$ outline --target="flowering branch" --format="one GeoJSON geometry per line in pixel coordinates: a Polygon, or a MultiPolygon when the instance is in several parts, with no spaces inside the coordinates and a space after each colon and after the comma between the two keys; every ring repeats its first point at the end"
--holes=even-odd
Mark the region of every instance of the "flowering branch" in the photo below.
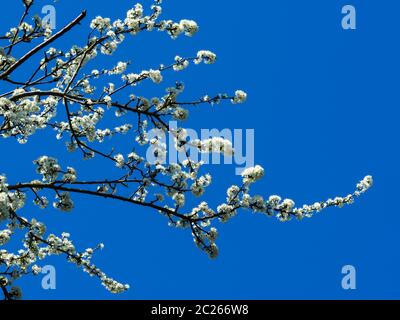
{"type": "Polygon", "coordinates": [[[353,193],[297,208],[293,200],[274,195],[266,197],[250,194],[250,186],[264,176],[264,168],[257,166],[243,170],[241,182],[228,188],[226,200],[213,210],[205,200],[192,207],[188,206],[188,197],[201,198],[212,181],[211,174],[201,174],[204,163],[191,158],[192,150],[202,153],[219,153],[230,157],[235,153],[231,141],[218,137],[202,140],[189,138],[188,131],[181,127],[174,128],[169,125],[171,119],[181,123],[189,117],[190,108],[201,105],[211,105],[227,102],[238,104],[246,102],[247,94],[242,90],[185,100],[180,98],[185,88],[179,81],[162,96],[149,98],[130,93],[146,80],[160,86],[168,72],[181,72],[193,64],[214,64],[218,58],[215,53],[203,49],[188,57],[175,56],[174,62],[154,68],[133,72],[129,62],[119,61],[110,68],[88,70],[88,62],[96,59],[100,53],[110,57],[127,36],[134,36],[141,32],[157,30],[166,33],[174,39],[181,35],[192,36],[199,30],[195,21],[184,19],[178,22],[161,19],[161,0],[155,0],[148,15],[139,3],[127,11],[125,19],[112,21],[99,16],[90,22],[91,31],[85,44],[81,46],[75,45],[64,51],[49,46],[57,39],[62,38],[85,18],[86,10],[52,37],[50,29],[35,20],[34,26],[24,22],[33,4],[33,0],[23,0],[25,8],[17,27],[11,28],[0,40],[10,42],[0,48],[0,80],[14,87],[9,91],[0,93],[0,137],[5,138],[15,137],[19,143],[24,143],[39,130],[55,132],[57,139],[65,143],[68,152],[77,152],[86,159],[100,158],[119,170],[120,176],[79,180],[76,170],[71,167],[63,168],[55,158],[43,156],[35,160],[36,172],[42,179],[9,184],[4,174],[0,176],[0,227],[0,248],[16,236],[15,229],[24,230],[23,248],[15,253],[0,249],[0,287],[5,299],[21,298],[21,290],[13,284],[19,277],[40,274],[39,261],[51,255],[65,255],[68,261],[75,264],[91,275],[97,277],[108,290],[114,293],[124,292],[129,286],[118,282],[109,277],[92,262],[94,252],[103,248],[103,243],[79,253],[67,232],[60,235],[47,234],[45,225],[35,219],[28,219],[19,214],[29,198],[40,209],[47,209],[51,202],[55,209],[70,213],[75,206],[73,198],[80,195],[119,201],[153,210],[165,216],[170,226],[189,230],[197,247],[214,259],[218,254],[217,240],[218,232],[214,225],[214,221],[227,222],[242,209],[275,217],[284,222],[295,218],[301,220],[329,207],[341,207],[351,203],[373,185],[372,177],[366,176],[356,187],[353,193]],[[178,163],[165,164],[167,149],[162,137],[165,133],[172,136],[175,149],[184,156],[178,163]],[[12,48],[22,42],[29,43],[38,38],[44,39],[19,59],[12,56],[12,48]],[[102,146],[105,140],[129,134],[135,139],[131,146],[116,143],[107,149],[102,146]],[[10,78],[14,71],[28,60],[35,70],[24,79],[10,78]],[[143,148],[150,150],[156,161],[150,161],[147,154],[143,154],[143,148]],[[47,48],[40,61],[34,61],[34,55],[47,48]],[[107,127],[101,127],[107,119],[107,127]],[[157,130],[155,137],[149,134],[157,130]]]}
{"type": "MultiPolygon", "coordinates": [[[[0,75],[0,79],[4,79],[7,77],[20,66],[38,52],[49,45],[56,40],[72,29],[76,25],[80,23],[86,16],[86,11],[84,11],[66,26],[58,32],[28,52],[22,57],[18,60],[1,74],[0,75]]],[[[11,51],[9,49],[9,54],[11,51]]],[[[26,11],[29,8],[27,7],[26,11]]],[[[26,16],[27,11],[25,12],[26,16]]],[[[15,36],[13,39],[15,40],[15,36]]]]}

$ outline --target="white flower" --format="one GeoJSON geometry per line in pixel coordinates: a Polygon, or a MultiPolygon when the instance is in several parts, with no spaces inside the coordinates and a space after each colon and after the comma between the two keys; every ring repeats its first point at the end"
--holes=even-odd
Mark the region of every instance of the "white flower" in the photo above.
{"type": "Polygon", "coordinates": [[[65,182],[72,183],[70,182],[75,182],[77,178],[76,175],[76,171],[75,169],[71,167],[67,167],[67,171],[63,176],[62,180],[65,182]]]}
{"type": "Polygon", "coordinates": [[[51,47],[46,53],[50,56],[52,56],[56,54],[57,52],[57,50],[55,48],[51,47]]]}
{"type": "Polygon", "coordinates": [[[58,201],[53,203],[54,208],[58,209],[65,212],[70,212],[74,208],[74,204],[71,198],[70,197],[70,193],[68,192],[64,192],[56,196],[56,199],[58,199],[58,201]]]}
{"type": "Polygon", "coordinates": [[[179,107],[174,110],[173,115],[174,119],[181,121],[186,120],[188,118],[189,112],[187,109],[184,109],[179,107]]]}
{"type": "Polygon", "coordinates": [[[40,196],[42,197],[36,197],[34,201],[34,204],[38,206],[42,209],[45,209],[48,205],[49,203],[48,199],[44,196],[40,196]]]}
{"type": "Polygon", "coordinates": [[[195,64],[199,64],[202,62],[204,62],[206,64],[214,64],[217,58],[216,54],[210,51],[206,50],[202,50],[197,53],[197,57],[195,60],[195,64]]]}
{"type": "Polygon", "coordinates": [[[111,106],[112,100],[112,98],[108,95],[106,95],[103,99],[105,103],[106,101],[107,106],[111,106]]]}
{"type": "Polygon", "coordinates": [[[7,229],[0,231],[0,246],[2,246],[9,242],[11,234],[12,234],[11,230],[7,229]]]}
{"type": "Polygon", "coordinates": [[[294,201],[290,199],[286,199],[281,203],[280,208],[287,212],[292,212],[293,209],[295,205],[294,201]]]}
{"type": "Polygon", "coordinates": [[[90,28],[95,29],[96,29],[99,31],[103,31],[106,29],[110,28],[110,19],[108,18],[104,18],[100,16],[97,16],[96,18],[91,21],[90,28]]]}
{"type": "Polygon", "coordinates": [[[181,58],[180,56],[176,56],[175,59],[175,63],[173,67],[174,71],[181,71],[185,69],[189,66],[189,61],[186,59],[181,58]]]}
{"type": "Polygon", "coordinates": [[[140,156],[136,153],[134,152],[132,152],[128,154],[128,156],[129,160],[134,161],[138,161],[140,160],[140,156]]]}
{"type": "Polygon", "coordinates": [[[232,102],[233,104],[237,104],[244,103],[246,101],[247,97],[247,93],[241,90],[237,90],[233,99],[232,98],[232,102]]]}
{"type": "Polygon", "coordinates": [[[276,195],[271,195],[269,198],[268,203],[271,207],[273,209],[279,208],[278,207],[281,201],[281,197],[276,195]]]}
{"type": "Polygon", "coordinates": [[[200,142],[200,148],[202,152],[211,152],[222,153],[227,156],[229,156],[233,155],[234,151],[231,140],[225,139],[221,137],[215,137],[201,141],[200,142]]]}
{"type": "Polygon", "coordinates": [[[116,165],[118,168],[122,168],[125,164],[124,156],[122,154],[118,154],[114,156],[114,160],[116,161],[116,165]]]}
{"type": "Polygon", "coordinates": [[[124,285],[114,280],[115,279],[108,278],[104,275],[102,279],[102,285],[108,290],[113,293],[120,293],[124,292],[130,288],[130,286],[128,285],[124,285]]]}
{"type": "Polygon", "coordinates": [[[361,182],[357,184],[357,189],[359,193],[363,193],[367,191],[368,189],[372,187],[373,183],[373,179],[372,176],[369,175],[365,177],[364,178],[361,182]]]}
{"type": "Polygon", "coordinates": [[[248,184],[253,183],[260,179],[264,176],[264,170],[261,166],[257,165],[258,166],[248,168],[243,171],[242,173],[243,183],[248,184]]]}
{"type": "Polygon", "coordinates": [[[32,273],[35,275],[37,275],[41,273],[42,268],[36,265],[33,265],[32,268],[32,273]]]}
{"type": "Polygon", "coordinates": [[[127,65],[129,65],[125,62],[118,62],[118,63],[113,69],[109,71],[109,74],[121,74],[126,71],[127,65]]]}
{"type": "Polygon", "coordinates": [[[33,162],[37,165],[36,172],[42,175],[43,175],[43,181],[50,182],[52,182],[56,180],[61,169],[56,159],[47,156],[43,156],[33,162]]]}
{"type": "Polygon", "coordinates": [[[150,69],[149,72],[149,76],[152,81],[157,84],[161,83],[163,78],[161,74],[160,70],[156,70],[150,69]]]}
{"type": "Polygon", "coordinates": [[[208,237],[210,241],[214,241],[216,240],[218,236],[218,232],[216,228],[215,227],[211,227],[213,228],[210,228],[210,230],[208,234],[208,237]]]}
{"type": "Polygon", "coordinates": [[[175,193],[173,197],[172,197],[175,202],[177,206],[182,207],[185,203],[185,195],[182,193],[175,193]]]}
{"type": "Polygon", "coordinates": [[[191,20],[184,19],[180,21],[180,25],[181,29],[183,29],[185,33],[185,35],[189,36],[193,36],[198,30],[199,29],[197,24],[195,21],[191,20]]]}

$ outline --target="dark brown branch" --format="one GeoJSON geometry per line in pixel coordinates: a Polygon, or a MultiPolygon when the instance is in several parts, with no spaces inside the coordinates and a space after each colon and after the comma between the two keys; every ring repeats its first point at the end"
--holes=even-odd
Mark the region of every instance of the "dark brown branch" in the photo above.
{"type": "Polygon", "coordinates": [[[2,291],[4,296],[4,300],[11,300],[11,297],[9,293],[6,288],[7,287],[1,286],[2,291]]]}
{"type": "Polygon", "coordinates": [[[13,190],[17,190],[29,188],[46,189],[61,191],[90,195],[100,197],[111,199],[119,200],[125,202],[152,208],[165,213],[168,215],[173,215],[182,219],[188,219],[188,217],[184,215],[160,206],[156,205],[152,203],[143,202],[121,196],[112,194],[96,192],[96,191],[75,188],[71,188],[62,186],[57,186],[53,184],[48,184],[26,183],[20,183],[22,184],[13,185],[8,187],[8,190],[12,191],[13,190]]]}

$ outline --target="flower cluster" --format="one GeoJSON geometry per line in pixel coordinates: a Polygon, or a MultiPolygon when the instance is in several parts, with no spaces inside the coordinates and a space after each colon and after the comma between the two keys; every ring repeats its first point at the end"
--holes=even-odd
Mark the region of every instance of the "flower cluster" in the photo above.
{"type": "MultiPolygon", "coordinates": [[[[199,148],[202,152],[208,152],[221,153],[227,156],[229,156],[233,155],[234,151],[232,144],[230,140],[219,137],[214,137],[212,138],[200,141],[196,141],[199,148]]],[[[195,143],[196,145],[196,142],[192,142],[195,143]]]]}
{"type": "Polygon", "coordinates": [[[233,103],[236,104],[244,103],[247,99],[247,93],[246,93],[242,90],[237,90],[233,99],[232,100],[233,103]]]}
{"type": "Polygon", "coordinates": [[[202,61],[203,62],[206,64],[211,64],[215,63],[217,58],[216,54],[210,51],[206,50],[202,50],[197,53],[197,58],[195,59],[195,63],[199,65],[202,61]]]}
{"type": "Polygon", "coordinates": [[[25,92],[23,89],[18,89],[13,91],[13,96],[9,98],[4,97],[0,97],[0,115],[3,119],[3,124],[1,132],[1,136],[5,138],[12,137],[17,137],[20,143],[25,143],[29,136],[33,135],[36,131],[36,130],[45,128],[47,123],[56,116],[56,105],[58,104],[58,100],[56,97],[50,96],[42,100],[34,99],[18,99],[18,97],[23,96],[25,92]]]}
{"type": "Polygon", "coordinates": [[[243,182],[245,184],[250,184],[255,182],[260,179],[264,176],[264,170],[261,166],[257,165],[258,166],[248,168],[246,169],[242,172],[243,182]]]}
{"type": "Polygon", "coordinates": [[[36,171],[37,173],[42,175],[43,177],[43,181],[50,182],[52,182],[56,180],[58,176],[61,169],[61,168],[56,159],[47,156],[43,156],[34,161],[34,164],[36,164],[36,171]]]}
{"type": "MultiPolygon", "coordinates": [[[[12,286],[15,281],[24,275],[31,273],[34,275],[40,274],[41,269],[37,264],[38,261],[52,255],[66,255],[68,261],[75,264],[91,275],[98,277],[104,286],[110,291],[114,293],[119,293],[128,289],[129,285],[124,285],[110,278],[91,262],[93,255],[95,251],[104,247],[103,243],[94,248],[88,248],[82,253],[78,253],[68,233],[62,233],[61,237],[51,234],[45,237],[46,229],[45,225],[35,219],[28,220],[17,213],[25,205],[25,193],[21,192],[19,189],[15,192],[8,190],[5,177],[1,175],[0,180],[0,221],[7,219],[8,223],[5,230],[0,230],[0,246],[5,245],[10,239],[16,229],[20,229],[25,231],[25,236],[23,240],[23,248],[14,253],[8,251],[4,249],[0,249],[0,267],[4,265],[8,271],[0,275],[0,287],[11,287],[8,293],[9,298],[14,299],[20,298],[22,293],[19,287],[12,286]],[[7,197],[3,196],[7,193],[7,197]]],[[[62,193],[59,197],[64,210],[69,197],[66,193],[62,193]]],[[[39,181],[34,181],[30,185],[39,187],[45,185],[39,181]]]]}

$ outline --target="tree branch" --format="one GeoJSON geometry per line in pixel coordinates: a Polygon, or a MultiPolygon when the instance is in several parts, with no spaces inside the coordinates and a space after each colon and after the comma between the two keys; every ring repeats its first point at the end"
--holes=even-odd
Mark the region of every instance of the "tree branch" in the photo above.
{"type": "Polygon", "coordinates": [[[111,199],[119,200],[125,202],[152,208],[165,213],[168,215],[173,215],[182,219],[188,219],[187,215],[180,214],[176,212],[160,206],[156,205],[152,203],[143,202],[117,195],[97,192],[95,191],[75,188],[71,188],[62,186],[57,186],[53,184],[24,183],[25,184],[20,184],[9,186],[7,190],[17,190],[27,188],[48,189],[76,193],[84,194],[89,195],[111,199]]]}
{"type": "Polygon", "coordinates": [[[44,48],[72,29],[75,25],[79,24],[81,20],[83,20],[86,16],[86,10],[85,10],[71,22],[66,26],[58,32],[34,48],[17,61],[8,69],[0,75],[0,79],[4,79],[7,77],[20,66],[31,57],[42,49],[44,48]]]}

